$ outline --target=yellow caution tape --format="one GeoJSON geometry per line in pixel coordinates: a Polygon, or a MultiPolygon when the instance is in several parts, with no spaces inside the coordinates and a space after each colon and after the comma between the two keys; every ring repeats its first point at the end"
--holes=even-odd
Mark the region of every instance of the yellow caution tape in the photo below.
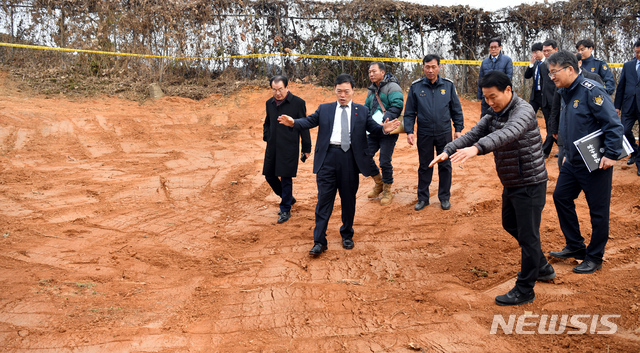
{"type": "Polygon", "coordinates": [[[183,57],[165,56],[145,54],[124,53],[92,50],[78,49],[60,48],[41,46],[19,44],[7,43],[0,43],[0,46],[21,48],[28,49],[33,49],[57,51],[67,52],[88,53],[104,55],[110,55],[136,57],[157,58],[167,59],[184,60],[202,60],[225,59],[248,58],[265,57],[278,56],[281,54],[254,54],[230,56],[212,57],[183,57]]]}
{"type": "MultiPolygon", "coordinates": [[[[255,58],[279,56],[286,56],[317,59],[342,60],[371,61],[421,63],[423,59],[390,58],[384,57],[363,57],[341,56],[319,55],[284,53],[270,54],[254,54],[227,56],[211,57],[189,57],[167,56],[144,54],[124,53],[103,51],[80,49],[59,48],[53,47],[30,45],[7,43],[0,42],[0,46],[30,49],[46,50],[67,52],[80,53],[87,53],[105,55],[154,58],[180,60],[207,60],[230,59],[255,58]]],[[[446,60],[442,59],[440,64],[476,65],[480,65],[482,61],[474,60],[446,60]]],[[[513,62],[513,66],[528,66],[530,62],[513,62]]],[[[622,67],[624,63],[608,63],[609,67],[622,67]]]]}

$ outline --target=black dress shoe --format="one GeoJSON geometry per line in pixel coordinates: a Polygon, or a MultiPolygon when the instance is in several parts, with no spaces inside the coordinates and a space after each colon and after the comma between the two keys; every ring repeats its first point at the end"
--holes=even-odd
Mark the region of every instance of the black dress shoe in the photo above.
{"type": "Polygon", "coordinates": [[[319,243],[315,243],[311,250],[310,250],[309,254],[313,256],[318,256],[328,249],[326,245],[323,245],[319,243]]]}
{"type": "Polygon", "coordinates": [[[277,223],[283,223],[289,220],[291,216],[291,212],[281,212],[277,221],[277,223]]]}
{"type": "Polygon", "coordinates": [[[629,165],[635,164],[637,156],[630,156],[626,164],[629,165]]]}
{"type": "Polygon", "coordinates": [[[556,158],[560,157],[559,156],[559,154],[557,153],[553,156],[556,158]]]}
{"type": "Polygon", "coordinates": [[[354,243],[352,239],[343,239],[342,244],[344,249],[353,249],[354,247],[354,243]]]}
{"type": "Polygon", "coordinates": [[[418,211],[422,210],[425,206],[429,204],[429,202],[427,201],[418,201],[414,207],[415,210],[418,211]]]}
{"type": "Polygon", "coordinates": [[[637,175],[640,176],[640,169],[638,169],[637,175]]]}
{"type": "Polygon", "coordinates": [[[589,260],[585,260],[579,265],[573,268],[573,271],[577,273],[583,274],[587,274],[592,273],[602,268],[602,264],[596,264],[596,263],[589,260]]]}
{"type": "Polygon", "coordinates": [[[535,298],[535,294],[532,289],[529,293],[523,294],[515,287],[507,293],[503,295],[496,296],[495,300],[496,304],[503,306],[513,306],[525,304],[533,302],[535,298]]]}
{"type": "Polygon", "coordinates": [[[441,201],[441,208],[444,210],[449,210],[451,207],[451,203],[447,200],[443,201],[441,201]]]}
{"type": "Polygon", "coordinates": [[[574,251],[569,250],[565,247],[564,249],[558,252],[550,252],[549,255],[558,258],[565,259],[574,258],[580,260],[584,260],[586,254],[586,250],[585,249],[573,250],[574,251]]]}
{"type": "MultiPolygon", "coordinates": [[[[539,269],[539,273],[537,278],[536,281],[549,281],[555,278],[556,274],[554,269],[551,265],[551,264],[547,263],[546,265],[539,269]]],[[[522,272],[518,272],[517,275],[519,278],[522,272]]]]}

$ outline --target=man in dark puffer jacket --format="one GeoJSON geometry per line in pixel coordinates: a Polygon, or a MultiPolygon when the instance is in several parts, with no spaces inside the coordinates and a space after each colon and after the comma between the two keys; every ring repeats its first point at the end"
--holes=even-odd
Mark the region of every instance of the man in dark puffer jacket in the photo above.
{"type": "Polygon", "coordinates": [[[497,173],[504,187],[502,197],[502,218],[503,228],[517,240],[521,248],[521,270],[518,275],[515,287],[506,294],[497,296],[495,300],[498,305],[509,306],[530,303],[536,298],[533,289],[536,280],[549,280],[555,278],[555,271],[547,261],[541,249],[539,232],[542,211],[546,201],[546,188],[548,177],[542,147],[542,141],[535,114],[531,105],[519,97],[512,90],[511,81],[507,75],[498,71],[491,71],[483,77],[480,83],[486,100],[490,107],[478,123],[467,133],[446,145],[443,152],[430,163],[430,167],[451,157],[451,161],[461,163],[474,156],[493,152],[497,173]]]}

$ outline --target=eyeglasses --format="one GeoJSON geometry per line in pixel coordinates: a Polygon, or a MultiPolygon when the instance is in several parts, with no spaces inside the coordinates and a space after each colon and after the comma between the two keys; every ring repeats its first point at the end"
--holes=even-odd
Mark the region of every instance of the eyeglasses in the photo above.
{"type": "Polygon", "coordinates": [[[566,66],[561,69],[553,71],[550,71],[548,75],[549,75],[550,78],[554,78],[558,72],[559,72],[568,68],[570,66],[566,66]]]}
{"type": "Polygon", "coordinates": [[[285,92],[286,88],[282,87],[284,88],[275,89],[272,89],[272,92],[275,93],[281,93],[285,92]]]}

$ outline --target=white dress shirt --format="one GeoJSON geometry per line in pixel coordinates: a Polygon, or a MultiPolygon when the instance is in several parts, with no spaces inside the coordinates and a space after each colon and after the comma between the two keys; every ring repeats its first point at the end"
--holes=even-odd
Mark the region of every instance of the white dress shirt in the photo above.
{"type": "MultiPolygon", "coordinates": [[[[337,106],[334,118],[334,123],[332,133],[330,139],[330,144],[341,145],[341,120],[343,108],[341,106],[339,102],[336,102],[337,106]]],[[[348,125],[350,130],[351,122],[351,115],[352,101],[348,102],[346,110],[348,119],[348,125]]],[[[349,131],[349,138],[351,135],[349,131]]],[[[350,144],[350,137],[349,142],[350,144]]]]}

